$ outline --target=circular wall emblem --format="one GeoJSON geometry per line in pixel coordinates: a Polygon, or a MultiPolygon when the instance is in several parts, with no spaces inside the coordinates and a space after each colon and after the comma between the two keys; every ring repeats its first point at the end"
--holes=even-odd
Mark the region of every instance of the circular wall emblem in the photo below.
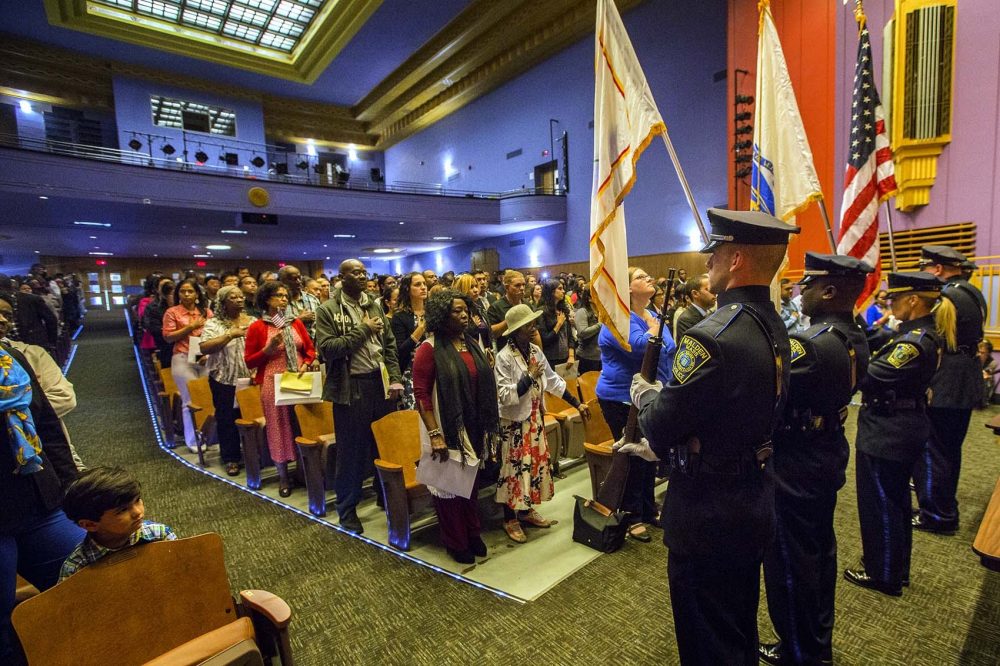
{"type": "Polygon", "coordinates": [[[252,187],[248,193],[248,198],[251,204],[257,207],[264,207],[268,205],[269,201],[269,195],[268,191],[261,187],[252,187]]]}

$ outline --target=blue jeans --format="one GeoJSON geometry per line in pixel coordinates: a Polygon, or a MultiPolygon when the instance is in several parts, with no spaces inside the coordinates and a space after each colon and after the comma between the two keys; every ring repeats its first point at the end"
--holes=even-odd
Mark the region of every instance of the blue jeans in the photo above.
{"type": "Polygon", "coordinates": [[[46,514],[11,532],[0,534],[0,663],[8,663],[14,643],[13,630],[9,620],[15,603],[16,575],[19,574],[42,592],[57,583],[63,561],[84,539],[86,532],[67,518],[61,508],[46,514]]]}

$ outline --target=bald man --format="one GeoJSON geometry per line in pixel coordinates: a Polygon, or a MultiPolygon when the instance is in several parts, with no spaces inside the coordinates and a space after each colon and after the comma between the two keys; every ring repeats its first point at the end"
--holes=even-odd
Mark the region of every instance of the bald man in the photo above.
{"type": "Polygon", "coordinates": [[[374,461],[378,454],[370,424],[394,410],[403,390],[394,336],[380,305],[365,291],[368,275],[363,262],[349,258],[340,265],[339,276],[343,287],[317,308],[315,341],[318,354],[325,361],[327,374],[322,398],[332,403],[337,447],[334,470],[327,470],[327,478],[333,477],[336,494],[336,508],[341,526],[360,535],[364,528],[356,512],[364,480],[374,474],[374,461]]]}

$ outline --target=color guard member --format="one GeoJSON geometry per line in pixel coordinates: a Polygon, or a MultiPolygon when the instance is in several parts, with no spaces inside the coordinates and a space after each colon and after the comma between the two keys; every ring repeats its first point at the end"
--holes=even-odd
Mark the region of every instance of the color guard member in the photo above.
{"type": "Polygon", "coordinates": [[[981,369],[977,360],[978,343],[982,340],[987,312],[986,302],[981,292],[962,277],[968,264],[964,255],[948,246],[928,245],[921,249],[921,267],[945,282],[940,295],[954,304],[957,314],[955,348],[945,350],[940,366],[931,383],[931,397],[928,413],[932,426],[932,434],[912,471],[920,511],[913,519],[913,528],[943,534],[953,534],[958,525],[959,515],[956,495],[961,463],[961,448],[969,427],[972,411],[979,403],[982,383],[981,369]]]}
{"type": "Polygon", "coordinates": [[[849,582],[893,596],[901,596],[903,584],[908,584],[912,535],[909,484],[910,473],[930,434],[931,426],[926,411],[928,387],[938,367],[943,341],[936,330],[940,325],[948,335],[948,319],[954,317],[954,308],[948,300],[939,298],[943,283],[926,272],[889,273],[889,298],[893,314],[901,323],[895,336],[873,355],[861,386],[863,401],[858,416],[856,447],[856,476],[858,509],[863,549],[862,566],[845,570],[844,576],[849,582]]]}
{"type": "Polygon", "coordinates": [[[760,659],[769,664],[818,664],[831,662],[835,588],[838,575],[834,513],[839,489],[844,485],[850,452],[843,425],[849,403],[860,378],[866,376],[869,353],[865,332],[856,322],[852,309],[873,267],[860,260],[844,255],[823,255],[810,252],[806,253],[804,277],[801,282],[802,312],[812,323],[808,329],[790,334],[791,370],[789,396],[782,425],[774,435],[776,537],[764,557],[764,577],[770,617],[779,643],[760,645],[760,659]]]}
{"type": "Polygon", "coordinates": [[[718,296],[718,310],[688,330],[680,340],[669,383],[661,390],[635,377],[631,399],[640,409],[640,427],[650,441],[631,446],[643,457],[651,450],[671,464],[670,480],[661,517],[668,553],[668,578],[678,647],[682,664],[758,664],[757,616],[761,560],[774,535],[774,478],[768,471],[772,434],[781,416],[788,391],[790,354],[787,332],[770,298],[769,285],[782,262],[790,234],[800,230],[764,213],[709,209],[712,230],[709,243],[701,252],[712,253],[707,263],[710,290],[718,296]]]}

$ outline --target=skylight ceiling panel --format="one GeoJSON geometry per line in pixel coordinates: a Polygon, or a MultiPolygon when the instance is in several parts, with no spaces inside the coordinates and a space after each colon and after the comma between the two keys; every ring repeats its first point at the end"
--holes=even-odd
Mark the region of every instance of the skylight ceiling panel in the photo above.
{"type": "Polygon", "coordinates": [[[282,35],[292,37],[299,37],[302,33],[304,29],[303,25],[299,23],[275,17],[270,22],[268,26],[269,31],[282,35]]]}
{"type": "Polygon", "coordinates": [[[255,10],[237,3],[233,3],[229,14],[229,18],[243,23],[261,28],[265,26],[271,15],[267,12],[255,10]]]}
{"type": "Polygon", "coordinates": [[[233,5],[244,5],[251,8],[258,9],[267,13],[271,13],[279,0],[236,0],[233,5]]]}
{"type": "Polygon", "coordinates": [[[188,25],[206,29],[214,32],[218,31],[222,24],[221,18],[208,14],[190,9],[184,9],[181,18],[181,23],[188,25]]]}
{"type": "Polygon", "coordinates": [[[308,24],[314,16],[315,11],[301,4],[287,0],[281,0],[275,12],[276,15],[308,24]]]}
{"type": "Polygon", "coordinates": [[[175,22],[179,19],[181,9],[179,1],[165,0],[137,0],[135,7],[136,13],[142,14],[175,22]]]}
{"type": "Polygon", "coordinates": [[[231,3],[226,0],[186,0],[187,7],[222,17],[225,17],[228,9],[231,3]]]}
{"type": "Polygon", "coordinates": [[[223,34],[234,38],[255,43],[262,33],[261,29],[230,20],[224,24],[222,31],[223,34]]]}

